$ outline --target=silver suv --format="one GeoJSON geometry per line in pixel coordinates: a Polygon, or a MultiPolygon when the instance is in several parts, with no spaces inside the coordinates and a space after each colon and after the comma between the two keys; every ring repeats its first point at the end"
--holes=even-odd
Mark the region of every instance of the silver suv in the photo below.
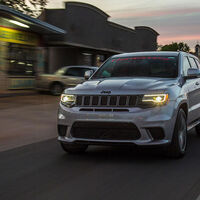
{"type": "MultiPolygon", "coordinates": [[[[85,82],[73,88],[66,89],[62,95],[58,112],[58,128],[59,140],[63,149],[68,152],[75,153],[85,151],[89,145],[112,145],[117,144],[122,145],[126,144],[128,145],[133,144],[143,146],[163,146],[167,155],[174,157],[181,157],[186,153],[187,139],[187,132],[195,126],[197,133],[200,133],[200,65],[198,58],[193,55],[182,52],[142,52],[138,53],[129,53],[112,56],[85,82]]],[[[86,75],[91,74],[86,71],[86,75]]]]}

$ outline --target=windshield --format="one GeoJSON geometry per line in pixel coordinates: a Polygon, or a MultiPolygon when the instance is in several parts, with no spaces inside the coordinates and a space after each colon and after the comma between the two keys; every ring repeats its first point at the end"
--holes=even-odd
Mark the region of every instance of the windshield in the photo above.
{"type": "Polygon", "coordinates": [[[58,69],[55,73],[55,75],[63,75],[66,71],[66,67],[65,67],[58,69]]]}
{"type": "Polygon", "coordinates": [[[94,75],[91,79],[100,78],[121,77],[133,77],[137,76],[148,77],[153,77],[172,78],[176,78],[178,75],[178,71],[177,56],[147,56],[143,57],[138,57],[114,58],[109,59],[94,75]]]}

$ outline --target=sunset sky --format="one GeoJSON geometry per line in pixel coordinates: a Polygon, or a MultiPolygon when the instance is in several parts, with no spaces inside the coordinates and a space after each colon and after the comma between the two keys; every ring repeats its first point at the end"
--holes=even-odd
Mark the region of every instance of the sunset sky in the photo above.
{"type": "MultiPolygon", "coordinates": [[[[126,26],[133,28],[136,26],[149,26],[155,29],[160,35],[158,38],[158,43],[164,45],[173,42],[178,42],[182,41],[188,43],[192,50],[198,41],[200,44],[200,0],[148,0],[142,0],[138,1],[134,0],[86,0],[82,2],[91,4],[101,9],[105,12],[111,16],[109,20],[120,24],[126,26]]],[[[64,4],[63,5],[63,0],[49,0],[47,8],[62,8],[64,4]]]]}

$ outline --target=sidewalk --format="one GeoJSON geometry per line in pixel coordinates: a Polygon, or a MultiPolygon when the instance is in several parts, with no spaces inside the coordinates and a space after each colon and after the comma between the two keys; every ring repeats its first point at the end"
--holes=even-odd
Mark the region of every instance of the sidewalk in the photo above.
{"type": "Polygon", "coordinates": [[[4,91],[0,91],[0,99],[1,97],[5,97],[20,96],[35,95],[37,94],[37,91],[32,89],[33,90],[12,90],[4,91]]]}

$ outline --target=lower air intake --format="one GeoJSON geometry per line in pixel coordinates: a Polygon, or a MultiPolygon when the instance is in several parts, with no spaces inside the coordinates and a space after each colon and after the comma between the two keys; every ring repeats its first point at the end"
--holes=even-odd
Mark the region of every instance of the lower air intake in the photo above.
{"type": "Polygon", "coordinates": [[[136,140],[140,138],[140,133],[136,126],[134,124],[130,123],[125,123],[105,122],[75,122],[72,127],[71,132],[72,137],[77,138],[88,139],[92,139],[111,140],[136,140]]]}
{"type": "Polygon", "coordinates": [[[67,126],[62,125],[58,125],[57,127],[58,131],[58,135],[61,136],[65,136],[67,131],[67,126]]]}
{"type": "Polygon", "coordinates": [[[151,127],[153,128],[148,128],[149,131],[154,140],[160,140],[164,139],[165,136],[164,133],[163,129],[159,127],[151,127]]]}

